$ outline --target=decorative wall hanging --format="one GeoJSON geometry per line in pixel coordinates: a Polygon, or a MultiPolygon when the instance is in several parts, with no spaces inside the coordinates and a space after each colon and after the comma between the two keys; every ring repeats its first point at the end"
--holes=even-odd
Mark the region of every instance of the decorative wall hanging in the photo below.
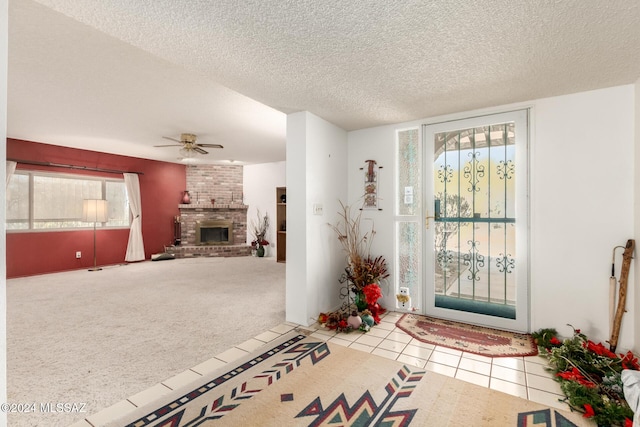
{"type": "Polygon", "coordinates": [[[378,166],[376,160],[366,160],[365,162],[367,166],[359,169],[364,171],[364,200],[363,209],[370,210],[383,210],[378,207],[378,181],[379,169],[382,169],[382,166],[378,166]]]}

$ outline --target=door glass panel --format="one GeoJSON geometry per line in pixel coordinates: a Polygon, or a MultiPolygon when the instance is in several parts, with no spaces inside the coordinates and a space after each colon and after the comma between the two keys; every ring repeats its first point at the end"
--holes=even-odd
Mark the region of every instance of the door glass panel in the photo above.
{"type": "Polygon", "coordinates": [[[434,238],[435,306],[468,312],[515,319],[515,264],[516,250],[515,219],[516,182],[514,122],[476,127],[449,132],[436,133],[434,137],[434,166],[433,170],[435,219],[434,238]]]}

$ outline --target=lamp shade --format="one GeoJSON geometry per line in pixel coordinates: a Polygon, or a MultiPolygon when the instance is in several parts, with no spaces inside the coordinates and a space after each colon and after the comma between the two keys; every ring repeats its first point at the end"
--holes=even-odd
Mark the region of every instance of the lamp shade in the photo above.
{"type": "Polygon", "coordinates": [[[83,202],[83,206],[82,221],[87,222],[106,222],[108,219],[108,209],[107,200],[88,199],[84,199],[83,202]]]}

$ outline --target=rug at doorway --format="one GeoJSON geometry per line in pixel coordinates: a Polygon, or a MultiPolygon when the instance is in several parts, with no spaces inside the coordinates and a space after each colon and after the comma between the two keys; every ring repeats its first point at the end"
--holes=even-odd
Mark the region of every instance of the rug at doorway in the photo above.
{"type": "Polygon", "coordinates": [[[510,357],[533,356],[539,353],[531,335],[499,330],[490,328],[415,314],[405,314],[396,322],[396,326],[421,342],[442,346],[462,351],[490,357],[510,357]]]}
{"type": "Polygon", "coordinates": [[[500,392],[428,371],[393,360],[326,342],[320,339],[295,334],[265,346],[258,351],[150,405],[140,408],[138,413],[127,421],[121,420],[113,425],[134,427],[223,426],[410,426],[558,426],[569,427],[593,425],[576,413],[567,412],[500,392]]]}

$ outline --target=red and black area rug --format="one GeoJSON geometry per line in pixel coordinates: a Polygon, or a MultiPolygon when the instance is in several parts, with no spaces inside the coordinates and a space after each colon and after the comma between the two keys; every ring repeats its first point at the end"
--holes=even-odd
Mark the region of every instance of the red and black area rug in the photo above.
{"type": "Polygon", "coordinates": [[[499,330],[421,315],[411,314],[405,314],[396,322],[396,326],[418,340],[427,343],[490,357],[516,357],[537,355],[538,351],[531,335],[499,330]]]}

